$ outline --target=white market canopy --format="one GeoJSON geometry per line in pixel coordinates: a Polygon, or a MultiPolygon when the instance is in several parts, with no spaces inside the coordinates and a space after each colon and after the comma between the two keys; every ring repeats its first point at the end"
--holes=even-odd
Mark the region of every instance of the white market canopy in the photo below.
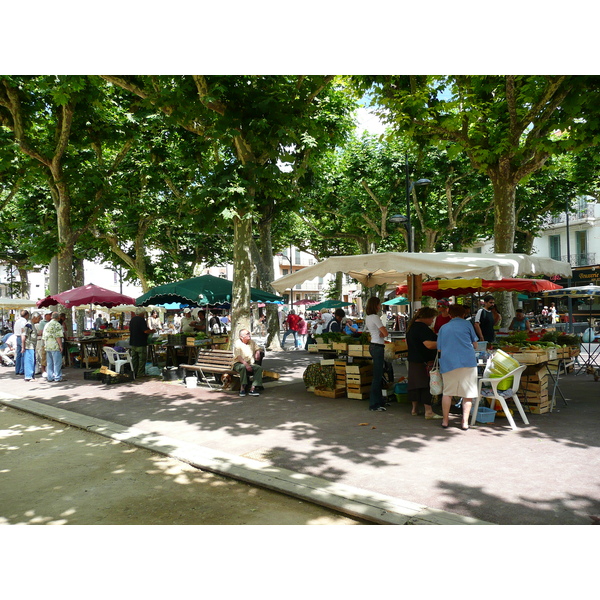
{"type": "Polygon", "coordinates": [[[0,297],[0,308],[10,309],[23,308],[35,307],[37,302],[38,301],[21,298],[12,298],[0,297]]]}
{"type": "Polygon", "coordinates": [[[471,278],[494,279],[524,277],[553,276],[570,277],[572,273],[570,264],[548,258],[531,256],[524,254],[483,254],[450,252],[428,253],[391,253],[384,253],[331,257],[315,265],[307,267],[271,282],[274,289],[280,293],[308,280],[338,272],[342,272],[355,279],[367,287],[384,284],[403,284],[409,275],[422,275],[432,278],[471,278]]]}

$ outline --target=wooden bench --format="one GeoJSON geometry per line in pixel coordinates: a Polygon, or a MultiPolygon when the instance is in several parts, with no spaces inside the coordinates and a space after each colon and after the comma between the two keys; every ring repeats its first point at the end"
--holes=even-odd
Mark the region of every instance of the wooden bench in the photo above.
{"type": "MultiPolygon", "coordinates": [[[[213,349],[199,349],[195,364],[183,364],[179,365],[185,372],[192,371],[197,372],[206,382],[210,389],[213,387],[210,383],[207,375],[227,375],[232,379],[239,379],[239,373],[233,369],[234,360],[233,351],[229,350],[213,349]]],[[[279,374],[269,371],[263,369],[263,380],[268,379],[279,379],[279,374]]]]}

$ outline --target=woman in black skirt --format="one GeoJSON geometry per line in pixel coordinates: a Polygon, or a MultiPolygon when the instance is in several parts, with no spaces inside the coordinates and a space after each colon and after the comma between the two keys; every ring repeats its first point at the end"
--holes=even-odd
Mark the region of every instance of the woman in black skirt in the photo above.
{"type": "Polygon", "coordinates": [[[425,408],[425,419],[439,419],[443,418],[432,410],[428,365],[432,365],[437,353],[437,337],[432,328],[433,323],[438,313],[436,309],[429,307],[423,307],[416,312],[412,321],[408,326],[406,338],[408,349],[408,384],[407,388],[408,398],[412,404],[412,416],[418,416],[418,404],[422,403],[425,408]]]}

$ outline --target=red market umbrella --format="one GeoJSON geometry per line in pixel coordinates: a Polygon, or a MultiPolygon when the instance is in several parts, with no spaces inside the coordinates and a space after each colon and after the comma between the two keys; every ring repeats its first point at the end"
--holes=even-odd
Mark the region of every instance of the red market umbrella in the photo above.
{"type": "Polygon", "coordinates": [[[308,299],[303,299],[296,301],[292,304],[300,306],[303,305],[312,305],[317,304],[317,301],[308,299]]]}
{"type": "Polygon", "coordinates": [[[94,304],[109,308],[123,304],[128,305],[135,305],[135,298],[134,298],[91,284],[78,287],[70,290],[49,296],[37,302],[38,308],[41,308],[59,304],[69,308],[86,304],[94,304]]]}
{"type": "MultiPolygon", "coordinates": [[[[422,295],[439,299],[453,296],[470,294],[481,292],[493,293],[495,291],[528,292],[538,292],[560,289],[563,287],[545,279],[504,278],[497,280],[475,279],[456,279],[427,281],[422,284],[422,295]]],[[[407,285],[397,286],[396,295],[407,295],[407,285]]]]}

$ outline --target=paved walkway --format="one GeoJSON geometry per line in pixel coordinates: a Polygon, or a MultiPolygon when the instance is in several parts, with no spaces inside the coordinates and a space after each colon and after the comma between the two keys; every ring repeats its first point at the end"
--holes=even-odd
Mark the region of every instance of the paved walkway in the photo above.
{"type": "MultiPolygon", "coordinates": [[[[179,384],[146,379],[134,383],[108,386],[83,379],[83,370],[66,369],[69,380],[63,383],[25,382],[7,368],[0,370],[3,403],[183,460],[200,468],[290,494],[373,522],[407,524],[414,523],[591,524],[591,517],[600,515],[600,453],[597,426],[600,415],[600,384],[589,375],[569,375],[560,382],[569,406],[559,398],[556,412],[544,415],[529,415],[530,425],[512,431],[505,418],[461,432],[458,419],[445,431],[438,422],[410,416],[409,405],[395,403],[384,413],[370,413],[366,401],[322,398],[306,392],[301,378],[306,365],[317,360],[307,352],[270,353],[264,365],[284,375],[278,383],[269,383],[261,397],[239,398],[236,393],[200,388],[190,390],[179,384]]],[[[396,366],[399,375],[404,367],[396,366]]]]}

